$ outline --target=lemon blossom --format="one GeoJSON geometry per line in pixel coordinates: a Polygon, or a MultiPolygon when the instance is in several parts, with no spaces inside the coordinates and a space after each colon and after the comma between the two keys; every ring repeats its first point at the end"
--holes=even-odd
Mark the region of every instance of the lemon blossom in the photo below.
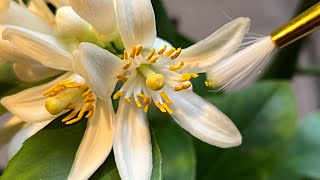
{"type": "MultiPolygon", "coordinates": [[[[78,51],[74,51],[74,59],[73,66],[75,71],[84,78],[92,91],[101,99],[108,101],[118,80],[124,83],[120,90],[113,95],[114,100],[120,98],[120,102],[115,119],[115,131],[113,148],[118,169],[122,179],[150,179],[152,168],[152,151],[150,133],[146,113],[152,103],[164,113],[169,113],[178,124],[196,137],[210,144],[225,148],[239,145],[241,141],[241,135],[231,120],[211,104],[192,92],[190,79],[198,77],[197,73],[207,72],[208,68],[213,66],[236,51],[249,27],[249,20],[245,18],[238,18],[225,26],[202,41],[186,49],[174,48],[167,42],[156,37],[156,29],[153,9],[150,0],[138,0],[134,1],[124,0],[115,1],[118,29],[126,48],[123,60],[96,45],[88,43],[81,43],[78,51]]],[[[87,158],[97,159],[94,155],[86,154],[87,158]]],[[[238,65],[233,63],[230,68],[238,65]]],[[[78,169],[73,166],[73,170],[78,169]]]]}

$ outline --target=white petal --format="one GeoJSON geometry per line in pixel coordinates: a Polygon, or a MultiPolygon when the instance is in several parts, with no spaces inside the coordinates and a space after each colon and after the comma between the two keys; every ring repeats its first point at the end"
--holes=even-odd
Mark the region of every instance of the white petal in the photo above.
{"type": "Polygon", "coordinates": [[[28,82],[35,82],[39,81],[44,80],[62,73],[62,71],[57,70],[45,67],[45,66],[38,64],[40,65],[29,65],[19,64],[15,63],[13,67],[16,75],[20,80],[28,82]]]}
{"type": "Polygon", "coordinates": [[[74,11],[71,7],[63,7],[59,9],[58,10],[56,14],[56,21],[57,27],[61,35],[63,36],[72,38],[77,37],[86,40],[92,38],[89,36],[94,35],[93,39],[94,37],[95,39],[95,34],[91,30],[91,25],[83,19],[77,14],[74,11]]]}
{"type": "Polygon", "coordinates": [[[45,102],[47,98],[47,97],[42,95],[43,93],[57,83],[62,81],[66,79],[71,76],[72,73],[66,73],[55,80],[43,85],[28,89],[17,94],[10,96],[4,97],[6,98],[1,99],[1,104],[3,105],[10,111],[15,115],[24,121],[33,123],[34,122],[42,122],[50,120],[55,118],[59,116],[60,115],[54,115],[56,116],[51,115],[46,109],[45,106],[45,102]]]}
{"type": "Polygon", "coordinates": [[[53,27],[47,22],[45,20],[29,11],[27,8],[23,7],[12,1],[11,0],[10,8],[6,11],[0,11],[0,24],[5,24],[14,25],[26,28],[37,31],[43,33],[52,34],[54,31],[53,27]]]}
{"type": "Polygon", "coordinates": [[[114,127],[113,125],[114,113],[111,101],[111,99],[105,102],[98,99],[96,105],[95,113],[93,117],[88,120],[87,128],[84,136],[80,145],[73,164],[68,180],[88,179],[99,167],[106,159],[110,152],[113,144],[113,139],[114,127]]]}
{"type": "Polygon", "coordinates": [[[28,9],[36,14],[41,17],[45,19],[46,21],[51,23],[52,24],[56,23],[55,22],[55,17],[51,10],[49,8],[45,0],[33,0],[29,2],[28,9]]]}
{"type": "Polygon", "coordinates": [[[111,53],[93,44],[89,43],[81,43],[78,51],[74,51],[74,56],[73,65],[75,72],[82,76],[85,80],[87,84],[90,88],[100,99],[107,100],[111,95],[114,90],[116,84],[118,80],[116,77],[119,75],[122,69],[122,61],[117,57],[111,53]]]}
{"type": "Polygon", "coordinates": [[[63,6],[70,6],[69,0],[48,0],[48,2],[52,3],[55,7],[59,8],[63,6]]]}
{"type": "Polygon", "coordinates": [[[137,108],[133,103],[128,104],[122,100],[120,103],[118,111],[116,115],[116,127],[114,139],[114,153],[117,166],[120,175],[122,180],[149,180],[151,175],[152,169],[152,148],[151,143],[150,132],[148,124],[146,115],[141,108],[137,108]]]}
{"type": "MultiPolygon", "coordinates": [[[[11,116],[7,118],[9,118],[0,128],[1,128],[0,133],[0,148],[11,140],[11,139],[21,128],[25,127],[28,123],[25,122],[19,119],[18,117],[14,116],[13,117],[11,113],[8,115],[11,116]]],[[[3,118],[1,115],[1,120],[2,122],[3,118]]],[[[6,114],[2,116],[8,116],[7,114],[6,114]]]]}
{"type": "Polygon", "coordinates": [[[202,98],[191,91],[186,90],[178,92],[175,92],[172,87],[167,87],[166,90],[173,103],[170,107],[174,113],[172,116],[177,123],[186,130],[194,136],[203,141],[209,144],[224,148],[230,147],[237,146],[241,144],[242,139],[241,135],[236,127],[230,119],[210,103],[206,101],[202,98]]]}
{"type": "Polygon", "coordinates": [[[124,44],[127,49],[130,49],[134,45],[141,45],[145,48],[151,48],[155,40],[156,36],[156,30],[155,17],[151,2],[150,0],[116,0],[116,7],[118,27],[124,44]]]}
{"type": "Polygon", "coordinates": [[[153,45],[153,47],[155,50],[159,50],[165,46],[166,44],[167,48],[167,49],[171,49],[172,47],[172,46],[168,41],[161,39],[163,38],[156,37],[155,41],[153,45]]]}
{"type": "Polygon", "coordinates": [[[9,9],[10,5],[10,0],[1,0],[0,5],[0,13],[3,12],[7,11],[9,9]]]}
{"type": "Polygon", "coordinates": [[[268,55],[270,55],[276,48],[270,36],[263,38],[257,42],[234,54],[223,61],[217,64],[212,68],[208,70],[207,76],[208,80],[212,82],[214,86],[225,88],[225,87],[230,86],[237,84],[242,81],[242,82],[250,78],[257,73],[261,71],[262,67],[268,59],[268,55]]]}
{"type": "Polygon", "coordinates": [[[236,19],[225,25],[217,31],[205,39],[183,50],[179,58],[183,60],[186,66],[197,67],[199,72],[205,72],[206,68],[222,60],[228,56],[236,51],[239,47],[245,35],[249,29],[250,23],[250,19],[241,17],[236,19]]]}
{"type": "Polygon", "coordinates": [[[76,0],[70,0],[70,4],[77,14],[87,21],[94,27],[103,35],[109,40],[114,40],[112,39],[116,38],[117,32],[117,25],[115,15],[115,11],[114,7],[113,0],[80,0],[82,1],[76,0]]]}
{"type": "Polygon", "coordinates": [[[71,61],[72,55],[66,51],[67,49],[66,45],[58,39],[52,36],[47,35],[28,30],[27,29],[19,28],[8,27],[2,32],[3,39],[8,40],[23,53],[29,56],[38,61],[42,64],[48,67],[55,69],[68,71],[72,70],[72,63],[71,61]]]}
{"type": "Polygon", "coordinates": [[[35,134],[46,126],[51,122],[51,120],[47,120],[49,121],[39,123],[35,123],[30,125],[29,126],[24,128],[21,130],[14,136],[9,145],[8,154],[8,158],[9,160],[22,148],[23,144],[25,141],[26,140],[35,134]]]}

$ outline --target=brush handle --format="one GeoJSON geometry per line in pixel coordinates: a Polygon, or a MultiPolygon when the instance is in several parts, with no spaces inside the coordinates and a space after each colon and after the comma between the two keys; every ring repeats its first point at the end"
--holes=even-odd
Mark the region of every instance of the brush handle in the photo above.
{"type": "Polygon", "coordinates": [[[278,28],[271,33],[272,40],[278,49],[286,46],[299,39],[307,35],[316,30],[320,27],[320,2],[319,2],[295,18],[278,28]]]}

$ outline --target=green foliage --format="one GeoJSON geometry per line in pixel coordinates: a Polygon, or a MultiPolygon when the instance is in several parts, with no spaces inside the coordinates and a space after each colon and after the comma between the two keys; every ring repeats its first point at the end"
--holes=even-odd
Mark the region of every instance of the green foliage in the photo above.
{"type": "Polygon", "coordinates": [[[233,120],[239,129],[243,137],[243,143],[240,147],[228,149],[220,149],[201,142],[195,139],[196,146],[198,167],[197,168],[197,179],[242,179],[251,180],[264,179],[275,165],[276,161],[283,153],[286,149],[288,142],[295,132],[296,112],[296,108],[290,86],[287,82],[265,82],[253,86],[240,92],[228,95],[224,95],[215,97],[207,97],[207,99],[218,107],[222,111],[233,120]]]}

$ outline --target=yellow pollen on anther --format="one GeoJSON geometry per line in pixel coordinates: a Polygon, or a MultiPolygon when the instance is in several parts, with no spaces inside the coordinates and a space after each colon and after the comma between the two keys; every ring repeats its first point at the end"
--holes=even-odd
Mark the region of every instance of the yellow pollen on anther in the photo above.
{"type": "Polygon", "coordinates": [[[134,55],[139,56],[140,55],[143,48],[142,46],[138,46],[138,48],[136,50],[136,54],[134,55]]]}
{"type": "Polygon", "coordinates": [[[120,91],[118,91],[113,95],[113,99],[117,99],[123,95],[124,94],[120,91]]]}
{"type": "Polygon", "coordinates": [[[126,76],[122,75],[118,75],[117,78],[125,83],[126,81],[127,83],[128,79],[126,76]]]}
{"type": "Polygon", "coordinates": [[[165,55],[168,57],[174,53],[175,50],[176,52],[176,49],[174,48],[172,48],[166,52],[165,55]]]}
{"type": "Polygon", "coordinates": [[[77,113],[74,109],[70,114],[63,119],[62,122],[65,122],[70,120],[74,118],[77,114],[77,113]]]}
{"type": "Polygon", "coordinates": [[[145,56],[145,60],[149,61],[153,56],[155,54],[155,50],[154,47],[146,58],[145,56]]]}
{"type": "Polygon", "coordinates": [[[182,50],[181,48],[178,48],[175,53],[170,56],[170,57],[173,61],[175,59],[181,54],[182,50]]]}
{"type": "Polygon", "coordinates": [[[150,61],[152,64],[157,62],[157,61],[159,57],[158,55],[154,56],[153,56],[150,61]]]}
{"type": "Polygon", "coordinates": [[[137,97],[142,99],[145,104],[147,103],[148,98],[143,94],[137,94],[137,97]]]}
{"type": "Polygon", "coordinates": [[[125,98],[124,101],[128,103],[132,103],[131,102],[130,98],[125,98]]]}
{"type": "Polygon", "coordinates": [[[144,108],[144,112],[148,112],[149,106],[151,104],[146,104],[144,108]]]}
{"type": "Polygon", "coordinates": [[[158,51],[158,55],[162,55],[166,50],[167,49],[167,45],[164,45],[164,47],[158,51]]]}
{"type": "Polygon", "coordinates": [[[129,57],[128,53],[125,49],[124,54],[124,58],[126,61],[129,57]]]}
{"type": "Polygon", "coordinates": [[[188,81],[192,78],[196,78],[200,76],[197,74],[195,74],[183,73],[181,78],[179,78],[180,83],[181,82],[185,82],[188,81]]]}
{"type": "Polygon", "coordinates": [[[175,113],[170,109],[166,103],[162,103],[164,104],[161,104],[166,111],[170,114],[171,114],[171,115],[175,113]]]}
{"type": "Polygon", "coordinates": [[[180,91],[184,89],[184,85],[182,84],[180,85],[178,85],[174,87],[175,92],[176,91],[180,91]]]}
{"type": "Polygon", "coordinates": [[[191,87],[191,83],[188,83],[184,84],[184,89],[187,89],[191,87]]]}
{"type": "Polygon", "coordinates": [[[133,63],[134,62],[130,61],[124,66],[123,65],[123,70],[128,70],[129,68],[133,63]]]}
{"type": "Polygon", "coordinates": [[[166,92],[162,91],[160,94],[162,98],[167,102],[165,103],[172,104],[172,102],[170,98],[169,97],[166,92]]]}
{"type": "Polygon", "coordinates": [[[158,103],[155,103],[156,107],[162,112],[164,113],[167,112],[165,108],[164,108],[162,104],[158,103]]]}
{"type": "Polygon", "coordinates": [[[135,58],[136,50],[137,50],[136,46],[132,46],[131,53],[130,52],[130,57],[134,59],[135,58]]]}
{"type": "Polygon", "coordinates": [[[206,87],[214,87],[215,85],[215,83],[210,81],[206,81],[205,84],[206,87]]]}
{"type": "Polygon", "coordinates": [[[180,61],[179,65],[172,65],[168,68],[172,71],[179,70],[180,69],[184,66],[184,62],[182,61],[180,61]]]}
{"type": "Polygon", "coordinates": [[[141,108],[142,106],[139,100],[136,100],[135,102],[137,107],[141,108]]]}

